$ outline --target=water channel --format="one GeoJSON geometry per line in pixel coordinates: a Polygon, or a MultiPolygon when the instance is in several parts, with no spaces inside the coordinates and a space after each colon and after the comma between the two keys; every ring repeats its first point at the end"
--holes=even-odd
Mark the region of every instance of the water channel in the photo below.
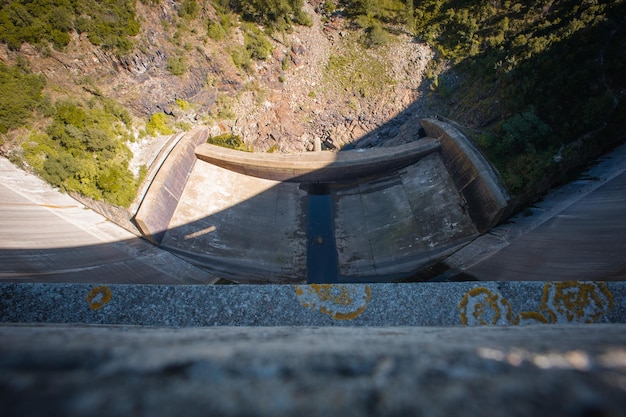
{"type": "Polygon", "coordinates": [[[327,184],[313,184],[308,186],[307,207],[307,225],[306,229],[307,243],[307,283],[338,283],[338,255],[335,241],[334,228],[333,201],[327,184]]]}

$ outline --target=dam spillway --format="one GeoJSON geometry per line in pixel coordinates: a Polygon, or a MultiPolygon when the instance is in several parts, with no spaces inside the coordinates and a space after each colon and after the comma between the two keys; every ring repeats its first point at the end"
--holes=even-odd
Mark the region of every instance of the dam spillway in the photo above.
{"type": "Polygon", "coordinates": [[[457,249],[495,224],[506,207],[506,195],[487,163],[458,131],[438,120],[424,120],[423,124],[429,136],[402,146],[338,152],[313,152],[293,155],[245,153],[204,144],[206,132],[191,132],[179,155],[175,154],[167,160],[186,161],[187,168],[178,165],[161,168],[147,194],[135,217],[143,233],[166,249],[223,278],[237,282],[261,283],[346,282],[372,282],[404,279],[457,249]],[[308,212],[312,185],[325,188],[324,196],[330,216],[325,239],[332,238],[334,242],[326,242],[336,254],[312,256],[311,248],[317,249],[315,239],[323,237],[310,231],[312,217],[308,212]],[[172,176],[180,183],[184,177],[184,186],[179,194],[162,190],[172,176]],[[333,276],[310,276],[312,271],[328,271],[327,264],[335,264],[333,276]],[[195,158],[189,158],[189,148],[194,148],[195,158]]]}

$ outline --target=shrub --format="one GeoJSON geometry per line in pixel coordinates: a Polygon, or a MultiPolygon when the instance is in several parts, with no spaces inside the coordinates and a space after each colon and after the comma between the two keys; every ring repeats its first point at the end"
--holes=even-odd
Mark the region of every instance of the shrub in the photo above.
{"type": "Polygon", "coordinates": [[[151,136],[156,136],[157,134],[166,135],[174,134],[174,130],[168,126],[167,119],[167,115],[161,112],[157,112],[152,115],[146,125],[146,132],[151,136]]]}
{"type": "Polygon", "coordinates": [[[226,33],[224,29],[221,24],[215,21],[211,20],[209,20],[207,24],[207,36],[212,39],[216,41],[220,41],[221,40],[225,37],[226,33]]]}
{"type": "Polygon", "coordinates": [[[40,76],[29,74],[19,67],[10,67],[0,62],[0,133],[5,133],[11,129],[23,126],[30,120],[33,110],[45,100],[41,93],[45,83],[44,78],[40,76]]]}
{"type": "Polygon", "coordinates": [[[184,0],[180,6],[178,11],[178,15],[182,18],[191,19],[195,19],[198,15],[200,8],[196,0],[184,0]]]}
{"type": "MultiPolygon", "coordinates": [[[[104,200],[116,205],[127,206],[133,201],[137,187],[137,182],[128,167],[132,154],[125,144],[125,140],[131,136],[130,128],[123,119],[106,109],[114,109],[120,106],[104,100],[91,102],[86,105],[68,101],[61,101],[56,103],[51,123],[45,133],[33,133],[23,146],[24,158],[36,173],[50,183],[67,191],[73,191],[95,199],[104,200]]],[[[118,110],[118,114],[125,114],[118,110]]]]}
{"type": "Polygon", "coordinates": [[[250,58],[264,60],[268,58],[272,51],[272,45],[265,34],[255,25],[250,23],[243,23],[242,27],[244,35],[244,45],[250,58]]]}
{"type": "Polygon", "coordinates": [[[207,138],[207,143],[231,149],[243,151],[250,152],[249,148],[242,140],[240,136],[230,133],[212,137],[207,138]]]}
{"type": "Polygon", "coordinates": [[[171,57],[167,60],[167,64],[166,69],[173,75],[180,76],[184,74],[187,70],[187,66],[185,57],[180,56],[174,56],[176,57],[171,57]]]}
{"type": "Polygon", "coordinates": [[[368,48],[374,48],[386,45],[390,39],[389,34],[382,28],[380,24],[374,24],[365,31],[363,38],[364,45],[368,48]]]}
{"type": "Polygon", "coordinates": [[[136,19],[135,2],[123,0],[60,0],[52,2],[47,0],[14,0],[2,2],[0,9],[0,41],[5,42],[10,49],[18,50],[22,43],[26,42],[43,48],[51,42],[56,49],[63,49],[69,42],[69,32],[75,30],[81,33],[86,32],[89,40],[95,45],[100,45],[106,48],[115,49],[123,53],[133,48],[133,42],[129,39],[139,33],[140,25],[136,19]]]}

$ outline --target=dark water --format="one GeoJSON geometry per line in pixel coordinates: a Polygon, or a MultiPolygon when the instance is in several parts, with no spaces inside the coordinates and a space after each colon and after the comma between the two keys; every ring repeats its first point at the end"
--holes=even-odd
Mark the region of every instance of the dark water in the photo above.
{"type": "Polygon", "coordinates": [[[307,208],[307,283],[333,283],[338,282],[338,258],[334,232],[334,222],[332,198],[328,191],[328,187],[323,185],[317,185],[309,188],[307,208]]]}

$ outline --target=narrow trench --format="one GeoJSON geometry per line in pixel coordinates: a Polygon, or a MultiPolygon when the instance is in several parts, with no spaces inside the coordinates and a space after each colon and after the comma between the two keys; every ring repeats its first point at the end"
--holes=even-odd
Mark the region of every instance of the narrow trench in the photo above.
{"type": "Polygon", "coordinates": [[[307,224],[306,228],[307,244],[307,283],[338,283],[338,256],[335,239],[334,228],[334,220],[332,196],[330,194],[330,188],[328,184],[309,184],[307,188],[307,224]]]}

